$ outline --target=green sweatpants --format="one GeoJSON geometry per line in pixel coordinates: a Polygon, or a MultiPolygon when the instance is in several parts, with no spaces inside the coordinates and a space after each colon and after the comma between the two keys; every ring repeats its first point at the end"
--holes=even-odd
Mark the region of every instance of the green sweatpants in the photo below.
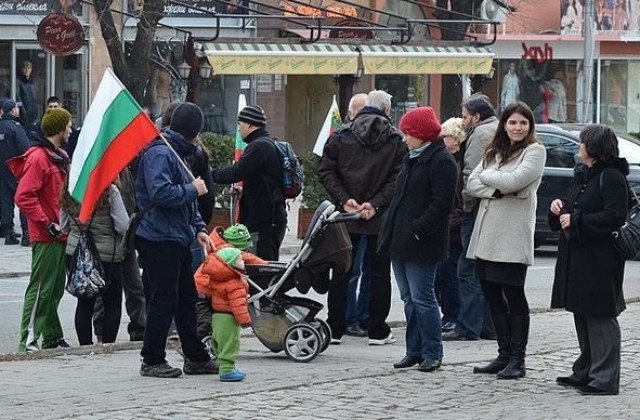
{"type": "Polygon", "coordinates": [[[212,317],[212,336],[213,338],[212,343],[214,351],[218,358],[220,374],[226,374],[232,372],[235,368],[235,363],[239,350],[240,327],[233,315],[226,313],[215,313],[212,317]]]}
{"type": "Polygon", "coordinates": [[[56,340],[63,338],[63,332],[58,315],[58,306],[63,295],[64,291],[66,272],[64,260],[66,244],[58,242],[52,243],[45,243],[37,242],[32,244],[32,263],[30,280],[25,292],[23,312],[21,324],[21,339],[18,351],[23,352],[27,350],[38,350],[38,338],[42,335],[42,348],[51,347],[56,340]]]}

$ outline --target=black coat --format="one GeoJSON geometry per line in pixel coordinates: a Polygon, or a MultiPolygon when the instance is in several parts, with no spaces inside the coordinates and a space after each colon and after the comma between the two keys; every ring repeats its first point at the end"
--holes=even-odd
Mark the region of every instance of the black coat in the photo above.
{"type": "MultiPolygon", "coordinates": [[[[590,168],[580,165],[576,168],[573,185],[566,197],[563,212],[571,213],[570,228],[560,236],[551,303],[551,308],[564,308],[571,312],[596,316],[617,316],[624,310],[623,283],[625,261],[616,254],[611,241],[611,233],[624,223],[629,206],[629,195],[625,175],[629,173],[627,161],[619,158],[616,164],[605,167],[597,164],[590,168]],[[600,185],[602,170],[605,171],[600,185]]],[[[561,230],[559,217],[549,212],[549,223],[552,229],[561,230]]]]}
{"type": "Polygon", "coordinates": [[[243,191],[240,203],[240,211],[239,222],[244,224],[252,232],[256,232],[263,228],[275,225],[287,225],[286,206],[282,188],[283,173],[279,154],[277,147],[264,129],[259,129],[249,134],[244,140],[248,144],[240,159],[230,167],[214,170],[212,174],[214,183],[223,184],[229,184],[243,181],[243,191]]]}
{"type": "Polygon", "coordinates": [[[376,215],[367,221],[363,220],[347,224],[349,233],[375,235],[379,232],[381,220],[392,199],[395,182],[407,150],[402,140],[402,133],[397,130],[385,114],[374,108],[365,107],[353,120],[331,135],[324,147],[318,170],[320,180],[336,205],[342,207],[346,201],[353,198],[360,204],[368,202],[376,209],[376,215]]]}
{"type": "Polygon", "coordinates": [[[453,206],[458,172],[458,168],[453,157],[445,148],[443,140],[440,139],[430,145],[416,158],[407,158],[397,180],[395,191],[391,204],[384,218],[380,232],[378,252],[382,254],[390,254],[391,258],[407,261],[426,262],[436,262],[445,260],[448,256],[449,215],[453,206]]]}
{"type": "Polygon", "coordinates": [[[13,158],[21,155],[25,153],[29,147],[29,142],[22,125],[19,120],[11,114],[7,113],[0,118],[0,176],[4,177],[13,178],[13,174],[6,165],[6,161],[13,158]]]}

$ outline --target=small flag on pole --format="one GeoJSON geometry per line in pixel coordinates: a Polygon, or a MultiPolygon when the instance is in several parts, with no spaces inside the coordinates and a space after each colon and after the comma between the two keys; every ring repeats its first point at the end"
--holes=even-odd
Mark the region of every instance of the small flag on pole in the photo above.
{"type": "Polygon", "coordinates": [[[331,105],[323,125],[318,136],[313,149],[313,153],[319,156],[322,156],[324,146],[330,135],[336,131],[341,125],[341,118],[339,108],[337,104],[335,94],[331,105]]]}
{"type": "Polygon", "coordinates": [[[107,68],[83,123],[73,157],[69,175],[69,194],[81,204],[79,219],[83,224],[90,220],[98,200],[104,191],[131,160],[149,143],[159,134],[158,129],[110,68],[107,68]]]}
{"type": "MultiPolygon", "coordinates": [[[[238,161],[242,155],[247,145],[243,140],[238,127],[236,129],[235,140],[234,157],[234,161],[238,161]]],[[[238,101],[238,115],[242,109],[246,106],[246,98],[244,94],[239,94],[238,101]]]]}

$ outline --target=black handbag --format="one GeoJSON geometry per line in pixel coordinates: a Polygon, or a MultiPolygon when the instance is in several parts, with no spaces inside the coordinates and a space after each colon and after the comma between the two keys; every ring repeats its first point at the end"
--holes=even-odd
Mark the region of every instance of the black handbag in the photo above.
{"type": "MultiPolygon", "coordinates": [[[[627,215],[624,225],[612,233],[612,241],[614,248],[621,258],[625,260],[631,260],[640,254],[640,199],[633,189],[627,181],[627,187],[630,194],[633,204],[627,215]]],[[[603,180],[604,170],[600,176],[600,189],[602,192],[603,184],[603,180]]]]}

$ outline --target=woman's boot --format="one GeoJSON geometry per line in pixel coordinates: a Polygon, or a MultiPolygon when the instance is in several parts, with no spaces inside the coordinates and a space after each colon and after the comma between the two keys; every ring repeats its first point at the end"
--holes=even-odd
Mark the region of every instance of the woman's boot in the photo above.
{"type": "Polygon", "coordinates": [[[529,330],[529,315],[513,315],[510,317],[511,323],[511,357],[508,365],[504,369],[497,373],[498,379],[515,379],[524,377],[526,372],[525,365],[525,356],[529,330]]]}
{"type": "Polygon", "coordinates": [[[498,354],[497,358],[487,365],[473,368],[473,373],[495,374],[502,370],[509,364],[511,351],[510,350],[511,339],[509,313],[492,313],[493,321],[497,338],[498,350],[498,354]]]}

